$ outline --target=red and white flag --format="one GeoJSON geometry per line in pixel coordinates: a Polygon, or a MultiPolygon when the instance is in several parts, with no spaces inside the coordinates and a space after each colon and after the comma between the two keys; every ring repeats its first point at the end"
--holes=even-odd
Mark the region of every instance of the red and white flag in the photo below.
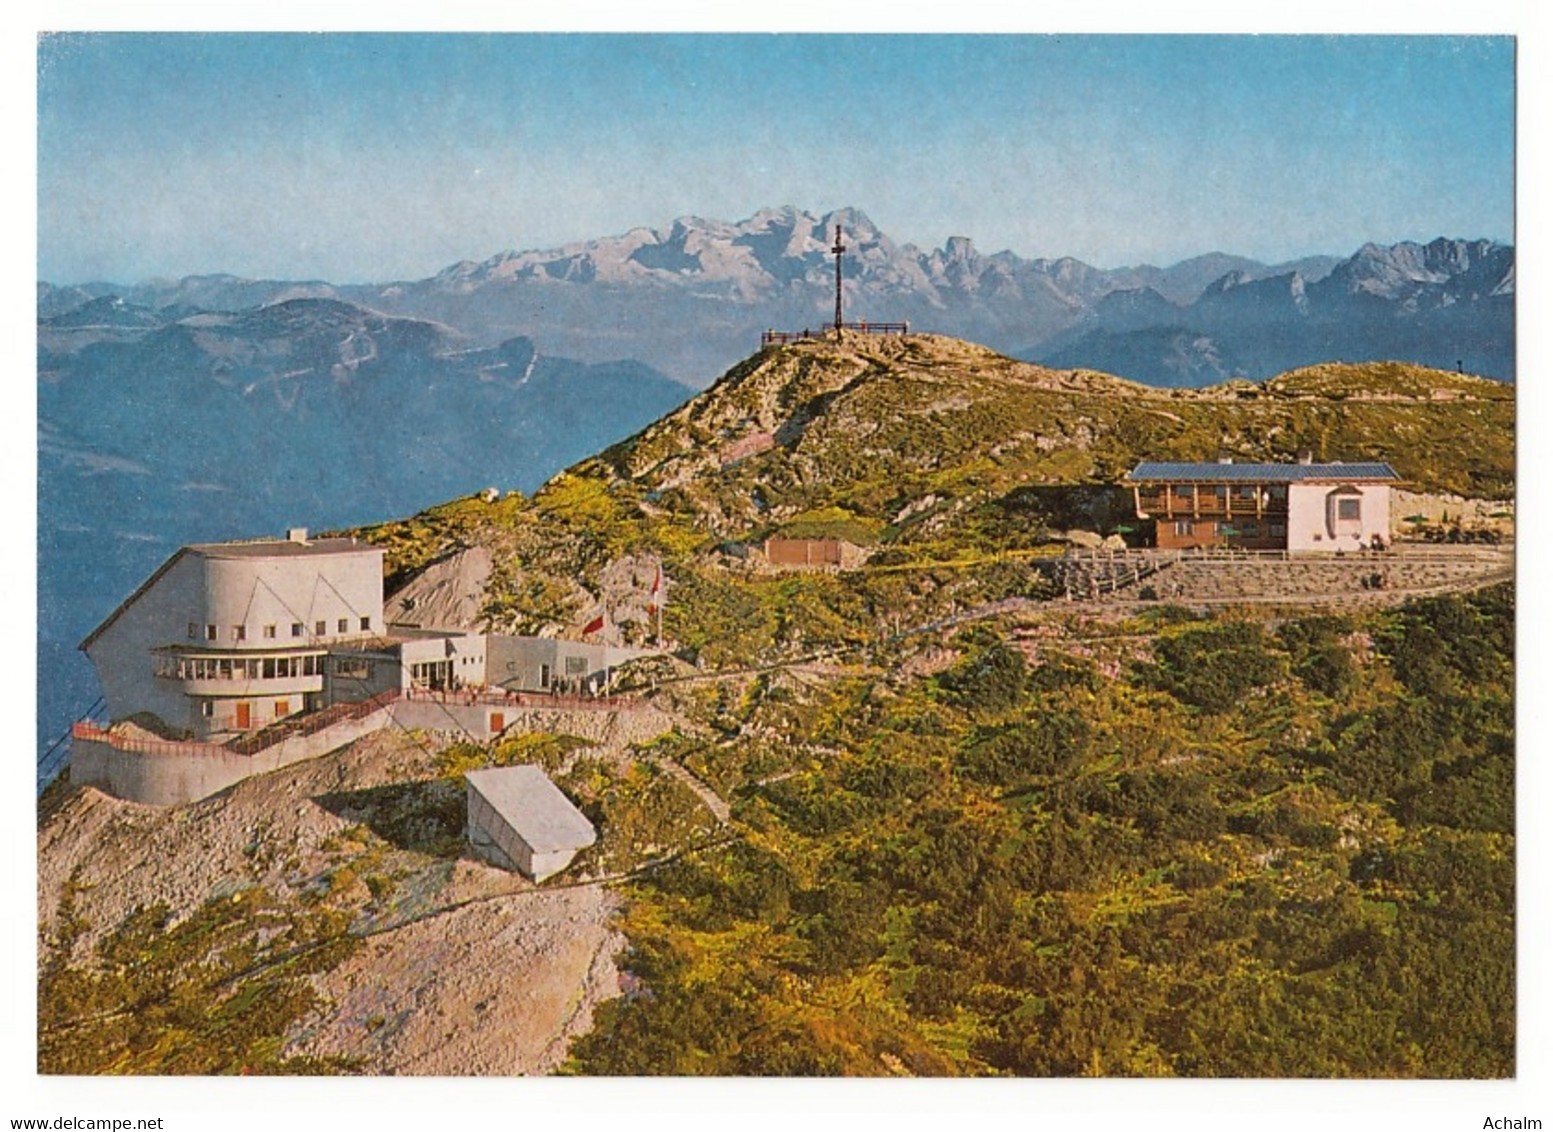
{"type": "Polygon", "coordinates": [[[648,608],[649,613],[656,613],[660,604],[662,588],[662,574],[661,564],[656,570],[653,584],[650,593],[650,600],[648,608]]]}
{"type": "Polygon", "coordinates": [[[602,613],[584,626],[581,634],[586,635],[600,631],[604,628],[605,622],[605,618],[602,613]]]}

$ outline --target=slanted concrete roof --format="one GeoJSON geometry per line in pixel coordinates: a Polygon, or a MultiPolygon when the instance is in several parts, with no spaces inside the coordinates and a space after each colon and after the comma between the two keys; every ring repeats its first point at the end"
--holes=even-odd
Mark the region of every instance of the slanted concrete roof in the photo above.
{"type": "Polygon", "coordinates": [[[1389,464],[1377,462],[1295,463],[1140,462],[1125,478],[1130,482],[1231,483],[1369,482],[1374,483],[1399,483],[1399,477],[1389,464]]]}
{"type": "Polygon", "coordinates": [[[385,553],[381,547],[351,538],[331,538],[300,542],[284,539],[265,539],[215,543],[192,544],[179,549],[110,613],[77,647],[83,651],[87,650],[123,613],[138,601],[183,557],[190,554],[205,558],[253,559],[274,558],[293,558],[367,552],[385,553]]]}
{"type": "Polygon", "coordinates": [[[509,824],[536,854],[580,849],[595,843],[595,828],[536,764],[470,771],[464,776],[469,787],[485,799],[500,817],[509,824]]]}
{"type": "Polygon", "coordinates": [[[266,539],[190,545],[187,549],[206,558],[293,558],[351,553],[382,552],[381,547],[351,538],[325,538],[299,542],[281,539],[266,539]]]}
{"type": "Polygon", "coordinates": [[[109,614],[77,647],[82,651],[86,651],[119,617],[148,591],[181,559],[190,552],[190,548],[184,547],[175,552],[109,614]]]}

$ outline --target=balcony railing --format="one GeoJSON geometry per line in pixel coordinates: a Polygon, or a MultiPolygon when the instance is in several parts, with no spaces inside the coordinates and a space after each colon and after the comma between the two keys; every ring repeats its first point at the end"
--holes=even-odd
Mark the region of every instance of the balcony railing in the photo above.
{"type": "Polygon", "coordinates": [[[1139,513],[1155,517],[1203,517],[1226,516],[1260,517],[1285,516],[1289,513],[1287,497],[1275,498],[1243,497],[1233,492],[1227,495],[1208,490],[1198,492],[1195,498],[1175,494],[1169,491],[1139,492],[1137,497],[1139,513]]]}
{"type": "Polygon", "coordinates": [[[210,755],[233,754],[249,756],[292,738],[310,736],[337,724],[361,719],[387,706],[400,696],[399,690],[390,690],[370,699],[354,703],[338,704],[321,711],[293,716],[263,729],[225,743],[191,740],[170,740],[149,736],[132,736],[123,734],[90,722],[79,722],[72,727],[72,738],[103,743],[119,750],[148,754],[189,755],[210,755]]]}

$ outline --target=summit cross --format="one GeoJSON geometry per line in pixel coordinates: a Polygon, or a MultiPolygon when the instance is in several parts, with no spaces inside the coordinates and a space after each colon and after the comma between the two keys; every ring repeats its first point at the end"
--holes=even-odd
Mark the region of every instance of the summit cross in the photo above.
{"type": "Polygon", "coordinates": [[[846,249],[842,241],[842,232],[841,225],[837,224],[835,230],[835,244],[831,250],[836,258],[836,286],[834,323],[838,341],[842,338],[842,256],[846,249]]]}

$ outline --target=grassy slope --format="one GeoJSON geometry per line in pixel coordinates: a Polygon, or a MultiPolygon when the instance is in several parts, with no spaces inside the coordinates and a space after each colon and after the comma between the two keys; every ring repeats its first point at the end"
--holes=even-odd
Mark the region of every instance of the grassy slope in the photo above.
{"type": "MultiPolygon", "coordinates": [[[[705,393],[641,433],[553,478],[530,499],[462,500],[361,533],[389,547],[390,573],[400,577],[448,550],[479,540],[493,547],[498,565],[487,610],[493,625],[527,631],[571,628],[597,595],[600,571],[626,554],[661,556],[681,591],[671,610],[678,639],[714,638],[737,588],[769,613],[776,641],[790,619],[779,606],[801,589],[830,616],[810,619],[822,645],[873,635],[881,615],[923,620],[958,606],[1017,593],[1030,582],[1024,572],[995,566],[947,572],[934,567],[1003,551],[1038,552],[1063,528],[1123,530],[1136,525],[1119,478],[1140,458],[1286,460],[1309,448],[1320,459],[1388,459],[1415,489],[1499,499],[1513,495],[1514,390],[1494,382],[1392,363],[1309,367],[1255,387],[1243,382],[1204,391],[1161,391],[1097,373],[1048,371],[956,340],[921,335],[906,339],[852,338],[766,350],[736,367],[705,393]],[[773,533],[835,534],[884,547],[876,562],[894,569],[843,582],[733,583],[716,547],[773,533]],[[724,464],[730,443],[769,433],[773,448],[724,464]],[[850,635],[829,622],[850,620],[850,635]],[[1457,399],[1433,400],[1437,388],[1457,399]]],[[[785,636],[805,638],[801,623],[785,636]]]]}
{"type": "Polygon", "coordinates": [[[699,722],[726,742],[683,740],[681,758],[735,797],[734,844],[695,855],[634,885],[624,926],[632,945],[630,966],[652,993],[612,1004],[575,1050],[571,1070],[586,1073],[1351,1076],[1501,1077],[1514,1072],[1513,761],[1508,593],[1446,599],[1352,623],[1325,618],[1292,623],[1275,635],[1252,623],[1186,620],[1048,631],[1006,622],[957,639],[958,662],[938,676],[860,675],[818,688],[771,676],[702,700],[699,722]],[[1006,643],[1040,641],[1034,668],[1006,643]]]}
{"type": "Polygon", "coordinates": [[[1394,364],[1309,367],[1259,386],[1161,392],[1093,373],[1052,373],[955,342],[922,337],[906,342],[819,343],[758,354],[672,416],[494,513],[469,500],[418,517],[443,544],[490,539],[509,557],[490,610],[531,625],[546,615],[541,579],[587,582],[612,556],[661,553],[673,580],[669,635],[715,669],[836,650],[853,674],[818,686],[778,671],[675,693],[698,728],[668,741],[673,754],[735,802],[735,840],[635,886],[628,919],[634,970],[653,992],[613,1007],[573,1061],[578,1072],[1376,1075],[1500,1076],[1513,1071],[1508,605],[1502,597],[1316,627],[1286,638],[1220,624],[1130,623],[1102,632],[1002,622],[954,642],[938,635],[880,647],[880,631],[1034,589],[1028,569],[987,551],[1039,550],[1051,529],[1106,515],[1107,487],[1138,458],[1288,459],[1307,447],[1319,458],[1388,459],[1416,488],[1495,498],[1513,493],[1513,391],[1493,383],[1394,364]],[[885,544],[875,567],[846,575],[747,576],[710,551],[725,540],[848,527],[885,544]],[[1001,701],[974,703],[1012,642],[1037,662],[1001,701]],[[764,431],[774,447],[724,466],[726,445],[764,431]],[[1421,669],[1456,689],[1442,705],[1406,675],[1421,669]],[[1465,661],[1454,650],[1486,634],[1501,644],[1465,661]]]}

